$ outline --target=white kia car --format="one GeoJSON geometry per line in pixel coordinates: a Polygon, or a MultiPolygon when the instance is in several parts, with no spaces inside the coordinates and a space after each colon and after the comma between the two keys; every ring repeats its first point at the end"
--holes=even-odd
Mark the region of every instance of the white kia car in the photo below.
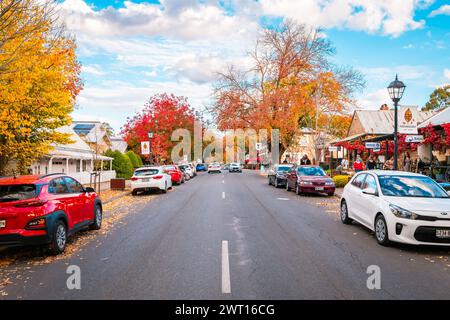
{"type": "Polygon", "coordinates": [[[377,241],[382,245],[388,245],[390,241],[416,245],[433,245],[450,246],[450,196],[440,185],[430,178],[419,174],[397,171],[390,171],[375,170],[360,172],[354,176],[344,189],[341,201],[341,219],[344,224],[349,224],[354,220],[374,231],[377,241]]]}
{"type": "Polygon", "coordinates": [[[221,173],[221,165],[217,163],[211,163],[210,165],[209,163],[208,169],[208,173],[221,173]]]}
{"type": "Polygon", "coordinates": [[[144,167],[136,169],[132,178],[131,179],[131,184],[132,194],[135,195],[142,191],[160,190],[164,193],[166,193],[168,189],[172,189],[172,181],[171,177],[164,168],[165,167],[156,166],[154,167],[144,167]]]}

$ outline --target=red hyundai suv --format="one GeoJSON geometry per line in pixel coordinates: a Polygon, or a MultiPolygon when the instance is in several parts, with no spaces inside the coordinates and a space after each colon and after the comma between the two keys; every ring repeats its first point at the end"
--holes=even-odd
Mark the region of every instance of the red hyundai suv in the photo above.
{"type": "Polygon", "coordinates": [[[184,174],[181,170],[177,165],[167,165],[163,167],[171,177],[173,185],[174,184],[179,185],[185,182],[184,174]]]}
{"type": "Polygon", "coordinates": [[[102,218],[102,203],[93,188],[85,188],[73,178],[63,174],[53,174],[42,176],[27,176],[0,178],[0,246],[23,245],[38,245],[47,244],[53,254],[61,254],[66,248],[67,238],[76,232],[86,228],[96,230],[101,228],[102,218]]]}

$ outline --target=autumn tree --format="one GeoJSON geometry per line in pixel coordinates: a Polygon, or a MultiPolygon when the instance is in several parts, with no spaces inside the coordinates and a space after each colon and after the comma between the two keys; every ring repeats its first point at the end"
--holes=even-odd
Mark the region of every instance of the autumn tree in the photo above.
{"type": "Polygon", "coordinates": [[[133,118],[128,118],[126,123],[122,129],[121,133],[128,145],[137,153],[141,153],[140,147],[142,141],[149,141],[148,135],[149,131],[153,131],[153,136],[151,144],[152,157],[158,162],[170,159],[171,152],[176,143],[171,140],[171,135],[177,129],[186,129],[193,133],[195,116],[186,98],[164,93],[151,97],[144,107],[144,109],[136,114],[133,118]]]}
{"type": "Polygon", "coordinates": [[[75,52],[76,46],[74,39],[64,32],[64,27],[58,23],[56,18],[48,13],[49,8],[44,1],[25,1],[1,1],[0,8],[2,17],[0,25],[0,80],[0,175],[6,175],[7,165],[13,161],[17,164],[17,168],[20,173],[25,173],[33,161],[46,154],[51,148],[52,144],[70,142],[69,137],[57,131],[59,127],[70,124],[70,114],[74,107],[76,98],[82,87],[80,76],[80,66],[77,61],[75,52]]]}
{"type": "Polygon", "coordinates": [[[425,106],[422,110],[425,111],[437,111],[442,110],[450,106],[450,85],[445,85],[447,86],[440,87],[434,90],[425,106]]]}
{"type": "Polygon", "coordinates": [[[350,68],[338,67],[329,62],[335,51],[328,40],[322,36],[320,30],[313,30],[287,20],[281,27],[274,29],[267,29],[257,41],[254,50],[249,54],[253,65],[247,70],[239,70],[231,65],[226,72],[219,74],[219,79],[215,87],[215,102],[211,110],[217,121],[219,129],[251,128],[256,129],[280,129],[280,156],[295,140],[296,135],[302,126],[333,132],[336,128],[330,128],[330,124],[335,123],[341,125],[335,121],[324,123],[319,122],[321,114],[331,118],[337,115],[344,115],[346,107],[353,102],[352,97],[353,92],[363,88],[364,84],[361,74],[350,68]]]}

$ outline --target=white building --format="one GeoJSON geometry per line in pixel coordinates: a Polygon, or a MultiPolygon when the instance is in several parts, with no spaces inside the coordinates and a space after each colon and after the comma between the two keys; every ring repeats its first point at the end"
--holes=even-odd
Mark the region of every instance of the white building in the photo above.
{"type": "Polygon", "coordinates": [[[48,155],[37,161],[33,164],[31,169],[33,174],[65,173],[75,178],[79,181],[84,184],[90,183],[91,177],[91,173],[95,171],[101,171],[100,177],[102,182],[106,182],[116,177],[116,172],[112,170],[112,158],[95,154],[86,142],[81,139],[70,126],[65,126],[58,129],[59,132],[69,134],[73,143],[65,145],[54,145],[52,150],[48,155]]]}

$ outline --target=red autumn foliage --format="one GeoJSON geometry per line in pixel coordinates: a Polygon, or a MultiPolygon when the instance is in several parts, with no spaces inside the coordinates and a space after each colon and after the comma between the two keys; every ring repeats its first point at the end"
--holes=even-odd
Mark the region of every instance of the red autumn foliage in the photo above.
{"type": "Polygon", "coordinates": [[[151,144],[152,156],[161,160],[165,159],[169,160],[171,151],[177,142],[172,142],[171,139],[172,132],[179,128],[190,130],[193,134],[194,122],[195,119],[193,111],[185,97],[180,97],[170,94],[163,93],[151,97],[142,111],[138,112],[133,118],[127,118],[127,122],[122,129],[121,134],[130,147],[136,152],[140,154],[140,142],[149,140],[148,133],[151,129],[153,133],[153,138],[151,144]]]}

